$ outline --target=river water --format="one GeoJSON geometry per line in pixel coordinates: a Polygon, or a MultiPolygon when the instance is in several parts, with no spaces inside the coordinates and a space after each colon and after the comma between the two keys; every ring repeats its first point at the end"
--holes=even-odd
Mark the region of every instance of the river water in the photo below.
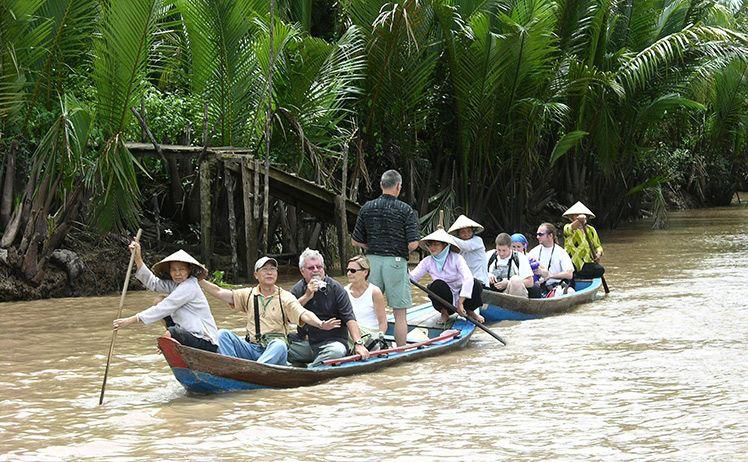
{"type": "MultiPolygon", "coordinates": [[[[466,350],[361,376],[344,378],[307,388],[236,393],[214,396],[191,396],[177,383],[154,343],[162,328],[149,326],[127,329],[118,334],[103,407],[97,404],[118,296],[0,304],[0,351],[0,460],[319,460],[510,460],[723,461],[748,460],[748,316],[748,206],[672,213],[668,231],[650,231],[645,223],[614,231],[601,230],[611,294],[570,314],[541,320],[500,324],[496,329],[510,344],[504,348],[486,334],[478,331],[466,350]]],[[[243,318],[211,299],[218,326],[241,327],[243,318]]],[[[127,315],[150,304],[153,295],[131,291],[124,306],[127,315]]]]}

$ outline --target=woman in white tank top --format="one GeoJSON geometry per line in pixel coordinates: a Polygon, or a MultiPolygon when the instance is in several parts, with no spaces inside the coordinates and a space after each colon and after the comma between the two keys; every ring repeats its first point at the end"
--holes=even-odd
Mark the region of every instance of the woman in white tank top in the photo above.
{"type": "Polygon", "coordinates": [[[387,323],[384,296],[378,287],[368,282],[370,264],[364,255],[360,255],[349,259],[347,266],[347,276],[350,283],[345,288],[349,296],[357,322],[362,329],[362,334],[368,333],[374,335],[387,330],[387,323]]]}

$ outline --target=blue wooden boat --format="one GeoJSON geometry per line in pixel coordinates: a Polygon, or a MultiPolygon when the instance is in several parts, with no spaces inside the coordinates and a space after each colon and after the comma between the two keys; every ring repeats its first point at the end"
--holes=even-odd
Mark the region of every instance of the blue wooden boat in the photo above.
{"type": "MultiPolygon", "coordinates": [[[[262,364],[252,361],[213,353],[181,345],[172,338],[162,337],[158,338],[158,345],[177,379],[189,392],[202,393],[212,393],[269,388],[289,388],[312,385],[338,377],[371,372],[400,363],[417,360],[426,357],[442,354],[465,347],[476,327],[472,324],[464,320],[457,320],[449,329],[409,325],[409,335],[416,330],[423,337],[418,341],[410,342],[405,346],[371,352],[371,358],[362,360],[356,355],[336,360],[326,361],[322,366],[311,368],[262,364]]],[[[395,327],[390,323],[388,333],[392,333],[395,327]]]]}
{"type": "Polygon", "coordinates": [[[483,300],[486,305],[480,312],[485,319],[486,324],[507,320],[516,320],[520,321],[534,319],[561,314],[575,310],[580,304],[589,302],[595,299],[596,295],[602,284],[601,277],[590,280],[576,280],[576,293],[550,298],[542,298],[536,299],[516,296],[485,290],[482,296],[483,300]]]}
{"type": "MultiPolygon", "coordinates": [[[[577,308],[580,304],[593,301],[602,283],[600,278],[589,280],[576,280],[577,291],[575,293],[552,298],[533,299],[515,296],[484,290],[482,294],[482,298],[485,304],[480,310],[481,315],[485,317],[485,324],[491,324],[506,320],[514,320],[518,321],[536,319],[561,314],[572,311],[577,308]]],[[[408,313],[409,321],[418,319],[420,324],[427,322],[433,323],[437,315],[430,303],[411,308],[408,313]],[[425,320],[430,318],[430,322],[425,320]]]]}

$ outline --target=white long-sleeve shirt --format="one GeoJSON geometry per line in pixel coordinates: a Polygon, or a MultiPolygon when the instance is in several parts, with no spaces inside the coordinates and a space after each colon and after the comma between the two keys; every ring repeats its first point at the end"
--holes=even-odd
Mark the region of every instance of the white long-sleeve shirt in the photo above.
{"type": "Polygon", "coordinates": [[[150,324],[171,315],[175,324],[196,336],[217,344],[218,330],[207,300],[195,277],[191,276],[186,280],[178,284],[173,281],[157,278],[144,264],[135,274],[136,278],[143,283],[147,289],[160,293],[169,294],[161,302],[137,314],[138,319],[145,324],[150,324]]]}
{"type": "Polygon", "coordinates": [[[474,277],[486,285],[488,284],[488,277],[486,251],[485,246],[481,238],[475,235],[470,239],[464,240],[457,237],[453,240],[460,247],[461,253],[474,277]]]}

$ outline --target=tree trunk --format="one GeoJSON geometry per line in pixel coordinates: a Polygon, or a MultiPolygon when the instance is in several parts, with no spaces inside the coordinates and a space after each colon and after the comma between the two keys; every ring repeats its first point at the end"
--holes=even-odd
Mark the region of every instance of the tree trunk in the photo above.
{"type": "Polygon", "coordinates": [[[12,211],[13,203],[16,162],[16,154],[18,145],[16,141],[12,141],[6,158],[6,162],[2,186],[2,199],[0,202],[0,228],[4,229],[10,220],[12,211]]]}
{"type": "Polygon", "coordinates": [[[255,200],[252,189],[252,182],[250,166],[251,159],[243,158],[241,168],[243,196],[243,206],[245,222],[244,227],[245,236],[246,266],[246,273],[248,278],[252,276],[253,272],[253,264],[257,257],[256,232],[256,221],[253,214],[253,204],[255,200]]]}
{"type": "Polygon", "coordinates": [[[254,181],[253,218],[253,223],[254,225],[251,231],[253,234],[255,241],[255,250],[256,254],[260,252],[257,246],[257,242],[259,239],[259,228],[258,223],[260,215],[259,214],[260,203],[259,201],[260,195],[259,191],[260,185],[259,168],[260,164],[258,159],[255,159],[254,164],[254,181]]]}
{"type": "Polygon", "coordinates": [[[224,180],[227,196],[229,231],[231,254],[231,268],[233,277],[237,278],[239,270],[238,267],[237,242],[236,227],[236,221],[234,197],[235,182],[231,170],[224,165],[224,180]]]}
{"type": "Polygon", "coordinates": [[[205,265],[210,267],[210,260],[212,249],[212,235],[211,231],[212,227],[212,219],[211,215],[212,211],[211,202],[211,161],[207,160],[201,163],[199,167],[200,197],[200,216],[201,218],[200,223],[201,233],[200,238],[202,258],[205,265]]]}

